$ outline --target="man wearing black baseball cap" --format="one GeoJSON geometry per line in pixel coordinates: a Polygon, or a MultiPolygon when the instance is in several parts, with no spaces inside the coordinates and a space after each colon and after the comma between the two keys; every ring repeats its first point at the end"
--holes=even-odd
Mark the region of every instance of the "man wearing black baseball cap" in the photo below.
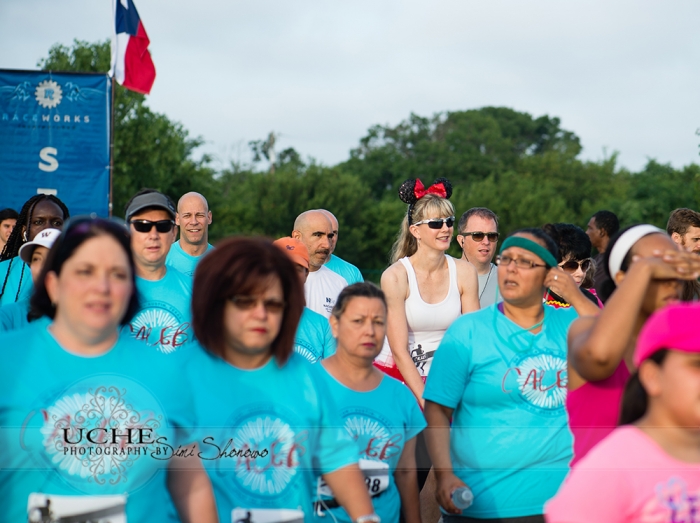
{"type": "Polygon", "coordinates": [[[153,189],[142,189],[126,205],[126,219],[131,232],[131,244],[136,270],[136,285],[141,308],[124,330],[122,335],[128,335],[165,354],[175,353],[192,339],[190,302],[192,290],[192,279],[171,267],[165,267],[166,258],[175,239],[175,206],[169,197],[153,189]]]}

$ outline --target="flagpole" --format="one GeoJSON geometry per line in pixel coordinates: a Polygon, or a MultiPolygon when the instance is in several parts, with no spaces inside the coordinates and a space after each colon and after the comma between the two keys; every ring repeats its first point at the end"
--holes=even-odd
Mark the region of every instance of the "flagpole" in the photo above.
{"type": "Polygon", "coordinates": [[[113,214],[113,179],[114,157],[114,117],[115,113],[114,104],[116,83],[113,74],[111,77],[111,102],[110,135],[109,148],[110,156],[109,179],[109,217],[111,218],[113,214]]]}

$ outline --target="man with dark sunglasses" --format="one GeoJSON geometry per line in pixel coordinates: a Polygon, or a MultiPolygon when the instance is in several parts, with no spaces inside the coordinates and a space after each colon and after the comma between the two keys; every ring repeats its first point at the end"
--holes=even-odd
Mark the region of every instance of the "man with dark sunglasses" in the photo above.
{"type": "Polygon", "coordinates": [[[129,202],[126,209],[126,221],[131,231],[131,245],[134,259],[136,275],[136,284],[140,306],[140,310],[123,330],[122,335],[131,336],[148,346],[165,354],[173,354],[192,339],[190,302],[192,291],[192,279],[173,267],[166,266],[166,260],[175,238],[175,206],[169,197],[153,189],[144,189],[135,195],[129,202]]]}
{"type": "Polygon", "coordinates": [[[496,303],[498,293],[497,268],[492,262],[495,254],[499,236],[498,229],[498,217],[493,211],[482,207],[469,208],[459,219],[457,241],[462,250],[462,258],[470,262],[477,270],[479,286],[479,298],[481,309],[496,303]]]}

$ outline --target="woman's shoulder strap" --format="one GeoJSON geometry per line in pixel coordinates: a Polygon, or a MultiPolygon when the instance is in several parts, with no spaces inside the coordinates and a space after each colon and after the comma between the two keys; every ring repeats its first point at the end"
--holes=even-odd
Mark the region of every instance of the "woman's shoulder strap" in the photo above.
{"type": "Polygon", "coordinates": [[[416,274],[414,269],[410,261],[409,257],[404,257],[398,260],[401,262],[405,269],[407,274],[409,285],[409,290],[412,291],[411,294],[416,291],[418,286],[416,274]]]}

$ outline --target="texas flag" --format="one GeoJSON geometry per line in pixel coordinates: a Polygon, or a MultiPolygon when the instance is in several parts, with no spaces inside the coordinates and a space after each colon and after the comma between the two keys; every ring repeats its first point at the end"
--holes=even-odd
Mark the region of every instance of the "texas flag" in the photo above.
{"type": "Polygon", "coordinates": [[[115,24],[115,31],[112,41],[112,60],[111,71],[118,82],[123,86],[134,91],[145,94],[149,94],[156,76],[155,68],[148,49],[150,42],[136,9],[132,0],[112,0],[113,12],[115,24]]]}

